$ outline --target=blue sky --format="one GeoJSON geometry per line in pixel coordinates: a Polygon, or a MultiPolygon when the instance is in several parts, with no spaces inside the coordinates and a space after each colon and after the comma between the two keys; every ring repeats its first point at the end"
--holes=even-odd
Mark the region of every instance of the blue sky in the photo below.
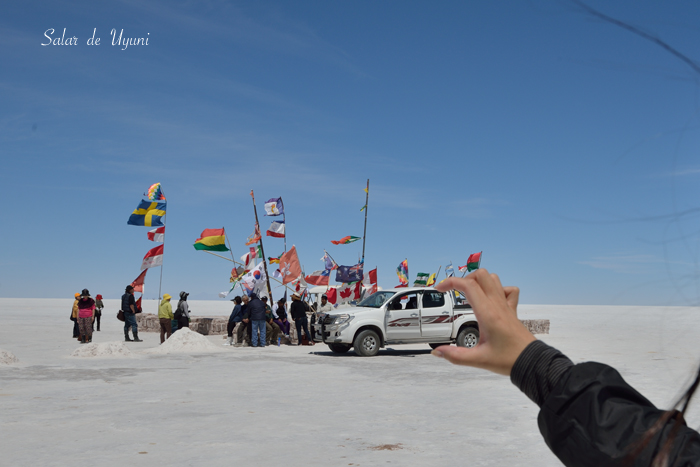
{"type": "MultiPolygon", "coordinates": [[[[378,268],[380,286],[396,286],[396,266],[408,257],[410,276],[464,263],[470,253],[484,250],[482,266],[500,274],[504,283],[521,286],[523,303],[688,305],[700,302],[698,216],[681,212],[698,207],[698,76],[686,65],[651,42],[593,18],[570,2],[179,2],[175,1],[51,2],[3,2],[0,8],[0,195],[2,199],[0,290],[1,297],[67,297],[84,288],[114,298],[138,275],[142,257],[154,244],[146,240],[147,228],[125,224],[149,184],[162,182],[168,202],[163,291],[174,295],[185,289],[196,299],[213,299],[228,286],[229,263],[193,249],[192,244],[203,229],[226,227],[236,258],[243,254],[254,221],[249,191],[254,188],[260,211],[265,199],[282,196],[286,206],[289,244],[295,244],[307,273],[320,268],[324,248],[342,264],[355,264],[363,244],[332,246],[330,240],[363,233],[364,184],[371,179],[366,264],[378,268]],[[149,37],[149,46],[112,47],[110,31],[114,27],[126,37],[149,37]],[[42,46],[48,28],[79,38],[76,46],[42,46]],[[85,45],[96,27],[100,46],[85,45]]],[[[700,6],[695,2],[592,2],[588,4],[652,33],[696,59],[700,6]]],[[[157,269],[147,277],[146,299],[157,296],[157,269]]],[[[267,256],[282,252],[282,240],[264,238],[267,256]]]]}

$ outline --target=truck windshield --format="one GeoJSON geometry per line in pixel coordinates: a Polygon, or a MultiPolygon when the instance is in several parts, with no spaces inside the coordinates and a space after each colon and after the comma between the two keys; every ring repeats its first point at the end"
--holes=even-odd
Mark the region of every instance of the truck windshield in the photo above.
{"type": "Polygon", "coordinates": [[[375,293],[361,301],[357,306],[362,307],[369,307],[378,308],[382,306],[388,299],[395,295],[395,292],[380,292],[375,293]]]}

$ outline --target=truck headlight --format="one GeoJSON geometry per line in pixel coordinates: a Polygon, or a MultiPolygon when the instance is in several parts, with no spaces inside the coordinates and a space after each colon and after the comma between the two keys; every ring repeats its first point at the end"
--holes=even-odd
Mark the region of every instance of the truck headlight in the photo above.
{"type": "Polygon", "coordinates": [[[353,319],[355,317],[352,315],[346,314],[343,314],[335,316],[332,322],[333,325],[339,325],[347,323],[353,319]]]}

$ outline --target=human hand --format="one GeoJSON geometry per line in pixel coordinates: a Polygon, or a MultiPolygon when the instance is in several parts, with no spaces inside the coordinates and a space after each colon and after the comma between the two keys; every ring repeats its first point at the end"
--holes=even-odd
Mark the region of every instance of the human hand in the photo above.
{"type": "Polygon", "coordinates": [[[434,287],[441,292],[455,289],[463,292],[472,306],[479,325],[480,337],[477,346],[470,348],[451,346],[441,346],[431,352],[436,356],[446,359],[452,363],[480,368],[504,375],[509,375],[516,360],[520,354],[535,338],[517,318],[517,307],[520,290],[516,287],[503,287],[497,275],[488,273],[486,269],[479,269],[463,278],[450,277],[434,287]]]}

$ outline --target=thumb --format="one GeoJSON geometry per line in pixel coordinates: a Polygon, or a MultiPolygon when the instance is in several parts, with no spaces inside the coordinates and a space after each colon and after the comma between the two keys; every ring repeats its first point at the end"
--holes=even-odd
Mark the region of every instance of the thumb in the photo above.
{"type": "Polygon", "coordinates": [[[434,356],[445,359],[454,364],[469,366],[478,366],[477,363],[480,359],[483,347],[480,344],[473,348],[469,348],[447,345],[441,346],[435,349],[431,352],[434,356]]]}

